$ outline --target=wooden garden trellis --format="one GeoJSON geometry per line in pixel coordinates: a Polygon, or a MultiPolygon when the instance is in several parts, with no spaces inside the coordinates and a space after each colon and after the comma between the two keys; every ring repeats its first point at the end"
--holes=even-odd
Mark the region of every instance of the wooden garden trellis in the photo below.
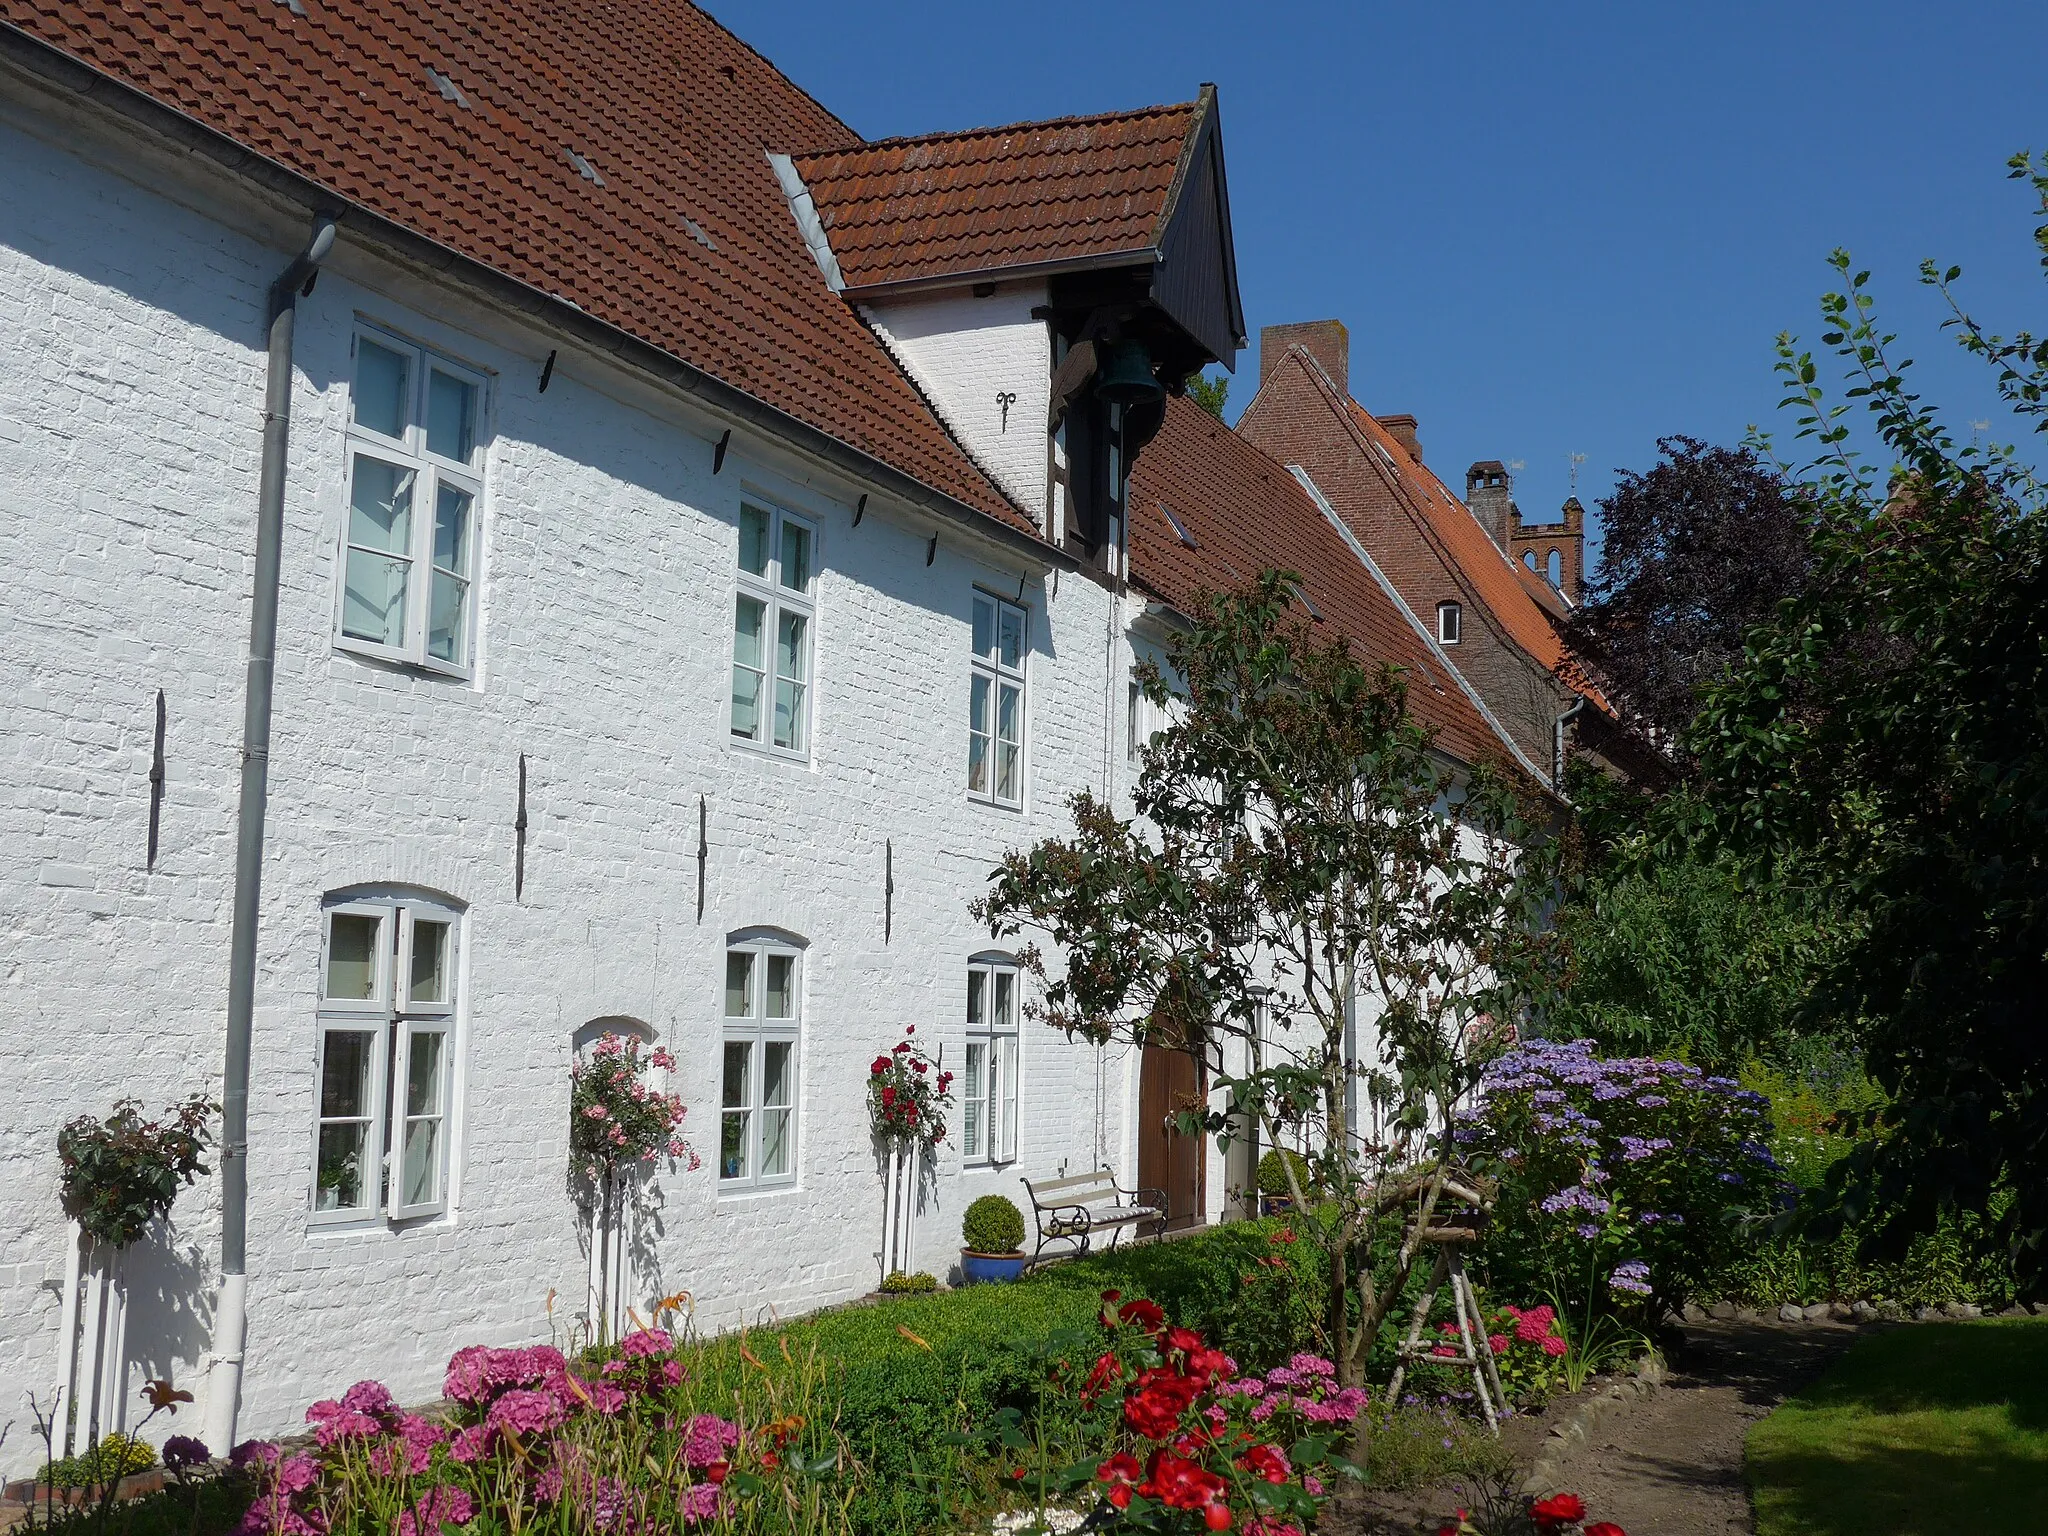
{"type": "Polygon", "coordinates": [[[1499,1409],[1505,1407],[1505,1399],[1481,1311],[1463,1261],[1463,1250],[1480,1242],[1492,1201],[1482,1197],[1478,1203],[1460,1211],[1435,1213],[1413,1237],[1430,1245],[1436,1250],[1430,1279],[1417,1298],[1388,1389],[1388,1401],[1397,1402],[1410,1363],[1423,1363],[1471,1372],[1475,1393],[1491,1431],[1499,1433],[1499,1409]],[[1438,1294],[1448,1283],[1459,1341],[1450,1355],[1438,1353],[1446,1344],[1424,1342],[1424,1331],[1438,1294]]]}

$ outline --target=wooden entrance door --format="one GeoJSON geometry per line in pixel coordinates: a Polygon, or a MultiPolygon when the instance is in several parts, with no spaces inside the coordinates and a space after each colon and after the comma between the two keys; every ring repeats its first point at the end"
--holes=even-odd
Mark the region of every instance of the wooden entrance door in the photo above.
{"type": "Polygon", "coordinates": [[[1150,1045],[1142,1050],[1139,1094],[1138,1185],[1166,1192],[1169,1231],[1203,1224],[1205,1217],[1205,1136],[1179,1134],[1170,1123],[1178,1111],[1203,1107],[1202,1074],[1198,1063],[1186,1051],[1150,1045]]]}

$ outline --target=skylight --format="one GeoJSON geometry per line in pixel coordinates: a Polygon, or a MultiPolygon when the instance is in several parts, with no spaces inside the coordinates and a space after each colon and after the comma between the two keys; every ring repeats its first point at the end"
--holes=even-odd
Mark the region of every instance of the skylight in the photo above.
{"type": "Polygon", "coordinates": [[[1181,519],[1163,502],[1158,502],[1158,508],[1170,525],[1182,546],[1193,551],[1199,547],[1196,540],[1181,519]]]}
{"type": "Polygon", "coordinates": [[[1290,593],[1298,600],[1314,620],[1320,622],[1324,617],[1299,582],[1290,580],[1287,584],[1290,593]]]}
{"type": "Polygon", "coordinates": [[[565,148],[564,152],[569,162],[580,177],[600,187],[606,184],[603,176],[590,161],[573,149],[565,148]]]}
{"type": "Polygon", "coordinates": [[[718,251],[717,245],[705,230],[695,221],[687,216],[683,216],[681,221],[685,229],[695,241],[708,250],[718,251]]]}

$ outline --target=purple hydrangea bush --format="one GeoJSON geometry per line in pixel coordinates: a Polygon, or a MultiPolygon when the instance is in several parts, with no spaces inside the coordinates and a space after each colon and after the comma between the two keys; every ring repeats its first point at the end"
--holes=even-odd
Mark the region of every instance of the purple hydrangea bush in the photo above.
{"type": "Polygon", "coordinates": [[[1530,1040],[1489,1064],[1475,1105],[1462,1113],[1454,1135],[1472,1160],[1502,1180],[1487,1257],[1496,1287],[1557,1295],[1579,1308],[1636,1313],[1650,1321],[1686,1300],[1699,1281],[1735,1256],[1787,1199],[1787,1182],[1771,1154],[1768,1101],[1729,1078],[1711,1076],[1684,1062],[1643,1057],[1602,1058],[1589,1041],[1530,1040]]]}

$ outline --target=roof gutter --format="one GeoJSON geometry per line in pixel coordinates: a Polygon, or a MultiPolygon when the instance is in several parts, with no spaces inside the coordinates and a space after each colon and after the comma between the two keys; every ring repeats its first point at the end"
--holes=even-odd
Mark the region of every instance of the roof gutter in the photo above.
{"type": "Polygon", "coordinates": [[[206,1443],[219,1454],[235,1443],[246,1329],[247,1116],[270,738],[297,299],[312,286],[337,237],[334,221],[320,219],[307,245],[270,286],[267,310],[268,352],[239,803],[234,873],[220,1159],[222,1211],[220,1289],[215,1311],[206,1407],[206,1443]]]}
{"type": "Polygon", "coordinates": [[[456,280],[502,308],[525,314],[569,341],[603,353],[694,398],[705,410],[783,441],[848,478],[929,514],[967,526],[1021,557],[1070,570],[1080,569],[1077,559],[1042,539],[964,502],[683,360],[560,297],[453,250],[277,162],[9,23],[0,23],[0,59],[43,83],[83,98],[269,192],[343,226],[352,236],[419,268],[456,280]]]}

